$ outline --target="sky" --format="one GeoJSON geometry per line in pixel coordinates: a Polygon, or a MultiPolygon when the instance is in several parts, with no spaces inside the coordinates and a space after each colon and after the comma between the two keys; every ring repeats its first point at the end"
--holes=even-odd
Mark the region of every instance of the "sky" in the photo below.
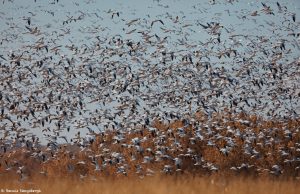
{"type": "MultiPolygon", "coordinates": [[[[79,41],[86,41],[84,37],[80,37],[82,33],[75,33],[80,28],[85,28],[91,26],[100,26],[107,29],[102,34],[124,34],[124,28],[122,20],[128,21],[132,19],[141,18],[145,18],[151,20],[164,18],[167,13],[182,18],[182,22],[189,24],[193,24],[196,22],[204,23],[214,21],[219,22],[228,28],[233,27],[235,31],[239,31],[243,33],[248,30],[253,28],[252,20],[257,20],[257,25],[264,24],[265,20],[276,22],[281,20],[277,14],[273,15],[269,15],[261,14],[259,18],[249,17],[249,13],[262,8],[261,1],[251,1],[247,0],[241,1],[233,1],[231,5],[227,0],[218,0],[214,5],[210,1],[202,0],[198,1],[192,0],[187,1],[177,0],[164,0],[158,1],[136,0],[130,0],[125,3],[121,0],[117,1],[73,1],[59,0],[58,3],[51,4],[56,1],[45,1],[37,0],[35,4],[33,0],[16,0],[10,1],[4,0],[0,8],[1,25],[0,30],[10,33],[15,24],[19,29],[13,29],[13,31],[22,32],[26,24],[26,18],[31,17],[33,26],[48,26],[49,32],[58,31],[64,27],[61,21],[70,17],[78,17],[83,13],[90,14],[81,21],[74,22],[67,27],[72,30],[68,39],[79,41]],[[111,20],[111,13],[105,13],[111,10],[120,13],[121,18],[115,17],[111,20]],[[243,16],[248,16],[244,19],[238,19],[243,16]],[[101,17],[99,19],[95,14],[101,17]]],[[[300,2],[296,0],[280,1],[280,5],[288,7],[289,12],[296,13],[300,6],[300,2]]],[[[207,37],[200,26],[195,25],[190,28],[194,30],[190,36],[196,40],[203,40],[207,37]]],[[[274,10],[276,10],[276,1],[262,1],[271,5],[274,10]]],[[[272,33],[260,28],[256,33],[272,33]]],[[[169,22],[165,22],[166,26],[173,25],[169,22]]],[[[25,42],[30,41],[23,37],[25,42]]],[[[132,38],[133,34],[126,36],[132,38]]],[[[157,33],[160,33],[157,28],[157,33]]]]}
{"type": "MultiPolygon", "coordinates": [[[[72,58],[74,54],[66,46],[78,45],[92,48],[97,41],[97,37],[107,43],[115,37],[121,37],[125,40],[143,41],[140,31],[147,31],[161,39],[167,37],[166,48],[169,52],[174,51],[179,52],[188,49],[180,43],[185,42],[205,53],[209,49],[218,51],[229,48],[235,44],[229,37],[233,35],[254,36],[263,36],[269,39],[269,47],[284,39],[297,43],[296,39],[287,35],[287,30],[299,32],[299,13],[296,17],[297,22],[289,24],[286,22],[292,20],[292,14],[300,11],[300,0],[279,1],[282,7],[286,6],[287,10],[285,14],[279,12],[275,1],[262,1],[267,5],[271,7],[275,14],[266,14],[261,11],[263,7],[261,1],[242,0],[238,1],[220,0],[213,1],[195,0],[161,0],[157,1],[139,0],[98,1],[94,0],[77,1],[61,0],[56,1],[28,0],[1,0],[0,9],[0,54],[6,58],[12,53],[21,53],[29,47],[34,47],[42,38],[52,49],[57,45],[60,49],[59,54],[51,56],[58,60],[62,58],[72,58]],[[224,26],[220,37],[222,45],[205,48],[202,44],[218,36],[209,34],[202,26],[211,22],[217,22],[224,26]],[[42,34],[37,36],[30,34],[30,29],[38,28],[42,34]],[[127,25],[131,20],[138,19],[140,24],[127,25]],[[151,27],[151,22],[158,19],[162,20],[164,24],[157,22],[151,27]],[[258,11],[259,16],[250,16],[254,11],[258,11]],[[69,22],[69,18],[77,20],[69,22]],[[174,22],[177,18],[178,22],[174,22]]],[[[239,51],[245,56],[251,55],[249,46],[259,39],[255,38],[245,39],[241,37],[238,41],[245,46],[239,47],[239,51]]],[[[299,58],[299,49],[294,49],[297,45],[289,44],[286,49],[291,49],[290,54],[283,59],[287,63],[299,58]]],[[[220,68],[223,64],[230,63],[231,59],[215,58],[208,59],[220,68]]],[[[114,112],[115,104],[111,104],[101,108],[114,112]]],[[[132,64],[133,72],[139,72],[142,68],[136,64],[132,64]]],[[[37,77],[31,82],[39,84],[41,80],[37,77]]],[[[42,133],[37,130],[31,132],[42,137],[42,133]]],[[[236,63],[231,66],[227,64],[227,68],[238,68],[236,63]]],[[[23,92],[30,91],[30,87],[24,87],[23,92]]],[[[261,58],[262,61],[267,62],[271,58],[261,58]]],[[[70,133],[73,137],[78,131],[74,130],[70,133]]],[[[156,48],[150,48],[147,52],[151,53],[156,48]]],[[[31,52],[32,58],[40,57],[31,52]]],[[[160,84],[156,88],[157,92],[161,91],[160,84]]],[[[93,103],[87,109],[93,109],[93,103]]],[[[158,63],[160,59],[152,59],[158,63]]],[[[98,63],[96,59],[90,63],[98,63]]],[[[61,135],[67,135],[65,130],[61,135]]],[[[7,93],[14,96],[13,92],[7,93]]],[[[175,107],[171,111],[179,109],[175,107]]]]}

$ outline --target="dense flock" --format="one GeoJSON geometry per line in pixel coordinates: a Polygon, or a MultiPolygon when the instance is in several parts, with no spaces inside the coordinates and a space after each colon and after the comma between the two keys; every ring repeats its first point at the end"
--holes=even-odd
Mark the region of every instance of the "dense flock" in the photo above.
{"type": "Polygon", "coordinates": [[[44,176],[75,175],[81,178],[112,175],[145,177],[160,174],[244,174],[299,177],[300,159],[300,137],[299,133],[300,91],[299,21],[296,13],[299,9],[282,2],[242,2],[231,0],[202,1],[184,5],[185,9],[173,6],[171,1],[147,1],[141,10],[130,8],[124,2],[106,9],[92,0],[80,2],[50,1],[45,4],[38,0],[27,3],[16,0],[3,1],[0,10],[1,27],[0,36],[0,172],[6,174],[15,174],[21,181],[36,173],[44,176]]]}

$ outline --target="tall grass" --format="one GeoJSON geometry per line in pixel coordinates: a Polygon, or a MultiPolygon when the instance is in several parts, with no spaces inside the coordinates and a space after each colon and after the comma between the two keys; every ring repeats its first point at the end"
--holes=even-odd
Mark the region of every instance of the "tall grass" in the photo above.
{"type": "Polygon", "coordinates": [[[187,123],[183,120],[179,120],[168,123],[157,120],[152,123],[152,127],[156,128],[156,133],[144,127],[138,127],[123,133],[122,139],[117,141],[115,137],[119,135],[119,131],[109,130],[103,134],[96,134],[96,139],[84,148],[79,145],[61,145],[55,150],[50,150],[45,147],[38,148],[26,147],[15,149],[9,149],[5,152],[1,149],[0,162],[0,188],[17,187],[40,188],[43,192],[56,193],[202,193],[297,193],[300,175],[300,119],[276,120],[265,120],[256,116],[242,114],[234,115],[227,113],[213,115],[213,118],[208,119],[205,114],[197,113],[191,122],[187,123]],[[219,149],[228,145],[226,139],[231,138],[235,144],[228,154],[221,153],[219,149]],[[155,161],[156,153],[161,147],[168,148],[163,151],[170,157],[155,161]],[[143,151],[139,152],[133,144],[132,138],[144,139],[139,143],[143,151]],[[174,163],[174,157],[181,157],[182,164],[178,172],[174,163]],[[245,152],[245,146],[249,146],[260,154],[250,154],[245,152]],[[171,165],[172,171],[166,174],[162,172],[165,165],[171,165]],[[196,161],[194,155],[202,158],[201,165],[195,165],[196,161]],[[277,164],[280,168],[280,173],[274,173],[272,167],[277,164]],[[120,161],[113,157],[111,153],[121,153],[120,161]],[[194,138],[200,127],[203,138],[194,138]],[[211,163],[218,168],[213,171],[206,166],[211,163]],[[178,132],[178,128],[184,128],[185,135],[181,136],[178,132]],[[153,157],[152,161],[144,163],[144,157],[153,157]],[[209,140],[214,142],[214,146],[207,145],[209,140]],[[189,149],[194,150],[191,155],[186,154],[189,149]],[[247,139],[247,134],[251,134],[254,139],[247,139]],[[216,135],[224,137],[216,139],[216,135]],[[162,137],[166,137],[161,141],[157,141],[162,137]],[[211,132],[206,134],[208,127],[211,132]],[[233,134],[238,131],[240,135],[233,134]],[[122,167],[124,171],[118,171],[122,167]]]}
{"type": "Polygon", "coordinates": [[[89,178],[85,180],[63,179],[51,179],[47,178],[34,180],[25,182],[14,181],[16,182],[1,180],[0,189],[25,189],[27,190],[32,189],[39,190],[43,193],[61,193],[66,194],[70,193],[79,194],[83,193],[104,194],[112,194],[116,193],[129,194],[178,194],[183,193],[196,194],[200,193],[211,194],[227,193],[232,194],[254,194],[252,193],[261,194],[294,194],[299,193],[300,185],[299,181],[294,181],[262,179],[236,178],[230,179],[218,177],[200,178],[202,177],[173,177],[149,177],[142,179],[131,178],[111,179],[110,178],[106,179],[93,180],[89,178]]]}

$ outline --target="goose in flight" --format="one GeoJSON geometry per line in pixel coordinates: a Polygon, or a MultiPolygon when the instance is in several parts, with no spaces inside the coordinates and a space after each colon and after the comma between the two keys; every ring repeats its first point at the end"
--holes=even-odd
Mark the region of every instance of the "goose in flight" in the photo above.
{"type": "Polygon", "coordinates": [[[162,20],[158,19],[159,20],[155,20],[151,22],[151,27],[155,24],[153,23],[160,22],[163,26],[164,24],[164,22],[162,20]]]}

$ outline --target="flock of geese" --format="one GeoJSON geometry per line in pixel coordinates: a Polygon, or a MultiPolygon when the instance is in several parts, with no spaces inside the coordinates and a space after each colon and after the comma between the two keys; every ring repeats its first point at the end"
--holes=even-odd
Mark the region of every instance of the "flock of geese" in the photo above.
{"type": "MultiPolygon", "coordinates": [[[[233,10],[234,6],[238,7],[243,3],[232,0],[207,1],[190,6],[189,11],[174,11],[162,1],[153,1],[145,13],[139,15],[125,9],[111,9],[100,11],[93,0],[71,4],[79,10],[62,12],[65,6],[63,2],[56,0],[43,7],[38,0],[18,7],[25,15],[21,17],[10,16],[1,8],[0,17],[5,23],[1,28],[0,51],[0,154],[16,152],[17,148],[24,148],[35,158],[45,163],[55,160],[61,151],[61,145],[75,145],[91,154],[94,143],[98,142],[98,151],[90,155],[89,159],[80,161],[77,165],[93,165],[96,171],[101,171],[111,165],[116,167],[116,173],[127,174],[131,161],[142,161],[134,166],[138,173],[154,174],[153,170],[143,168],[144,164],[167,161],[161,168],[162,172],[180,171],[187,157],[192,160],[194,166],[200,166],[211,171],[218,171],[219,167],[211,161],[209,163],[199,149],[195,155],[196,146],[204,143],[226,156],[230,154],[236,145],[236,138],[242,139],[245,153],[253,158],[260,158],[262,154],[253,148],[255,141],[260,141],[262,147],[281,140],[268,138],[270,134],[277,134],[276,129],[265,129],[256,134],[248,120],[239,119],[234,120],[246,127],[242,132],[237,128],[223,125],[227,117],[220,121],[214,115],[237,115],[246,113],[271,120],[284,121],[291,119],[299,119],[300,109],[300,86],[299,23],[296,13],[289,10],[289,6],[280,2],[248,4],[247,9],[233,10]],[[118,145],[130,153],[131,158],[125,158],[123,153],[112,149],[118,145]],[[180,120],[180,128],[169,127],[180,120]],[[150,14],[153,9],[160,10],[158,15],[150,14]],[[120,30],[116,32],[111,28],[117,25],[120,30]],[[247,31],[239,26],[251,26],[247,31]],[[204,120],[196,119],[200,112],[204,120]],[[217,142],[222,141],[226,142],[220,147],[217,142]],[[222,12],[213,12],[222,7],[222,12]],[[84,9],[90,5],[95,9],[84,9]],[[221,17],[230,18],[224,22],[221,17]],[[159,122],[163,127],[155,127],[159,122]],[[153,147],[147,147],[152,141],[153,147]],[[214,17],[206,17],[212,13],[214,17]]],[[[290,129],[285,126],[280,128],[284,134],[282,140],[297,138],[297,129],[290,129]]],[[[281,174],[282,166],[274,163],[268,171],[274,174],[281,174]]],[[[1,168],[8,170],[14,169],[8,158],[5,162],[1,160],[1,168]]],[[[280,156],[286,159],[292,156],[285,149],[280,149],[280,156]]],[[[18,5],[16,0],[3,1],[3,6],[18,5]]],[[[233,170],[251,168],[249,164],[244,163],[240,166],[232,167],[233,170]]],[[[18,163],[18,173],[23,176],[23,166],[18,163]]],[[[295,153],[300,153],[300,144],[293,147],[295,153]]],[[[300,159],[295,157],[287,161],[299,163],[300,159]]],[[[68,172],[75,168],[68,163],[68,172]]]]}

